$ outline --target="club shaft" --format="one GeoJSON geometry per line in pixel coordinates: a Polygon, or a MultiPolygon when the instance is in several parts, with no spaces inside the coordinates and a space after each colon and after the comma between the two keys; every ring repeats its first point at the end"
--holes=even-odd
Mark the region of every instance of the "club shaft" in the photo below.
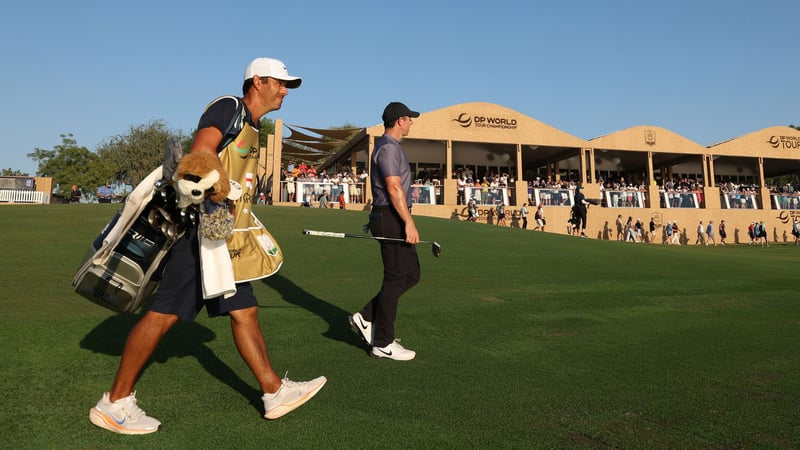
{"type": "MultiPolygon", "coordinates": [[[[376,236],[362,235],[358,235],[346,233],[341,233],[325,231],[320,231],[304,229],[303,234],[315,236],[339,238],[354,238],[396,242],[405,242],[405,240],[401,238],[395,238],[376,236]]],[[[425,244],[431,244],[434,242],[423,240],[418,243],[425,244]]]]}

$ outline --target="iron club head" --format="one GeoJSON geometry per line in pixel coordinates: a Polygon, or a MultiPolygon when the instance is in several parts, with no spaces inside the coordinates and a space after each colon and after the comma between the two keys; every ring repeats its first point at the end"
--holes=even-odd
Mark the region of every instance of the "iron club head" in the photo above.
{"type": "Polygon", "coordinates": [[[432,244],[432,253],[434,257],[439,257],[441,253],[442,249],[440,244],[439,243],[434,241],[432,244]]]}

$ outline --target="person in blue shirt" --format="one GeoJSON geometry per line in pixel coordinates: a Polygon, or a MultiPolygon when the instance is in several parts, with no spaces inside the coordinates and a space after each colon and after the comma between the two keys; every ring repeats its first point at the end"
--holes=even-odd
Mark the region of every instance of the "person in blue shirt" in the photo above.
{"type": "Polygon", "coordinates": [[[114,196],[114,192],[109,181],[104,185],[99,187],[97,192],[98,202],[101,203],[111,203],[111,201],[114,196]]]}

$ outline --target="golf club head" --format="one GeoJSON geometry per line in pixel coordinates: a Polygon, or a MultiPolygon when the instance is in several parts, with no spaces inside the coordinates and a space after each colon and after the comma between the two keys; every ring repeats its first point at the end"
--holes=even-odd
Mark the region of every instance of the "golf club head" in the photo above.
{"type": "Polygon", "coordinates": [[[441,253],[442,249],[440,244],[439,243],[434,241],[432,244],[432,253],[434,257],[439,257],[441,253]]]}

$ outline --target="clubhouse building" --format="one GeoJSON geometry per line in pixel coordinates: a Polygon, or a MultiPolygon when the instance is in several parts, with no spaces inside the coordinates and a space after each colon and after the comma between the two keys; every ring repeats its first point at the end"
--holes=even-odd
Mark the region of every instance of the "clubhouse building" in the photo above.
{"type": "MultiPolygon", "coordinates": [[[[616,239],[616,217],[657,223],[656,242],[661,242],[661,231],[666,223],[678,222],[683,241],[694,241],[698,222],[726,220],[729,242],[747,242],[748,223],[763,220],[770,232],[769,241],[789,241],[793,219],[800,218],[800,196],[789,186],[767,186],[766,179],[800,172],[800,131],[784,126],[770,127],[706,147],[659,126],[636,126],[587,140],[575,136],[500,105],[476,102],[456,105],[420,114],[402,144],[417,180],[413,189],[414,215],[464,219],[467,215],[465,200],[475,195],[483,222],[492,223],[496,202],[504,202],[509,226],[520,226],[519,207],[528,203],[529,229],[533,228],[533,212],[541,203],[547,220],[547,231],[565,233],[577,184],[583,185],[586,197],[598,203],[588,209],[587,236],[603,239],[616,239]],[[459,178],[469,179],[467,187],[459,182],[459,178]],[[502,185],[487,185],[500,178],[502,185]]],[[[304,192],[325,192],[333,202],[339,191],[347,192],[347,209],[366,209],[370,204],[369,182],[357,186],[299,179],[295,181],[296,201],[288,203],[286,181],[281,181],[281,163],[292,150],[283,145],[282,121],[276,120],[276,136],[272,136],[262,162],[267,178],[271,177],[274,204],[301,204],[304,192]]],[[[382,124],[353,131],[337,152],[316,163],[317,172],[358,174],[367,170],[375,142],[385,132],[382,124]]]]}

